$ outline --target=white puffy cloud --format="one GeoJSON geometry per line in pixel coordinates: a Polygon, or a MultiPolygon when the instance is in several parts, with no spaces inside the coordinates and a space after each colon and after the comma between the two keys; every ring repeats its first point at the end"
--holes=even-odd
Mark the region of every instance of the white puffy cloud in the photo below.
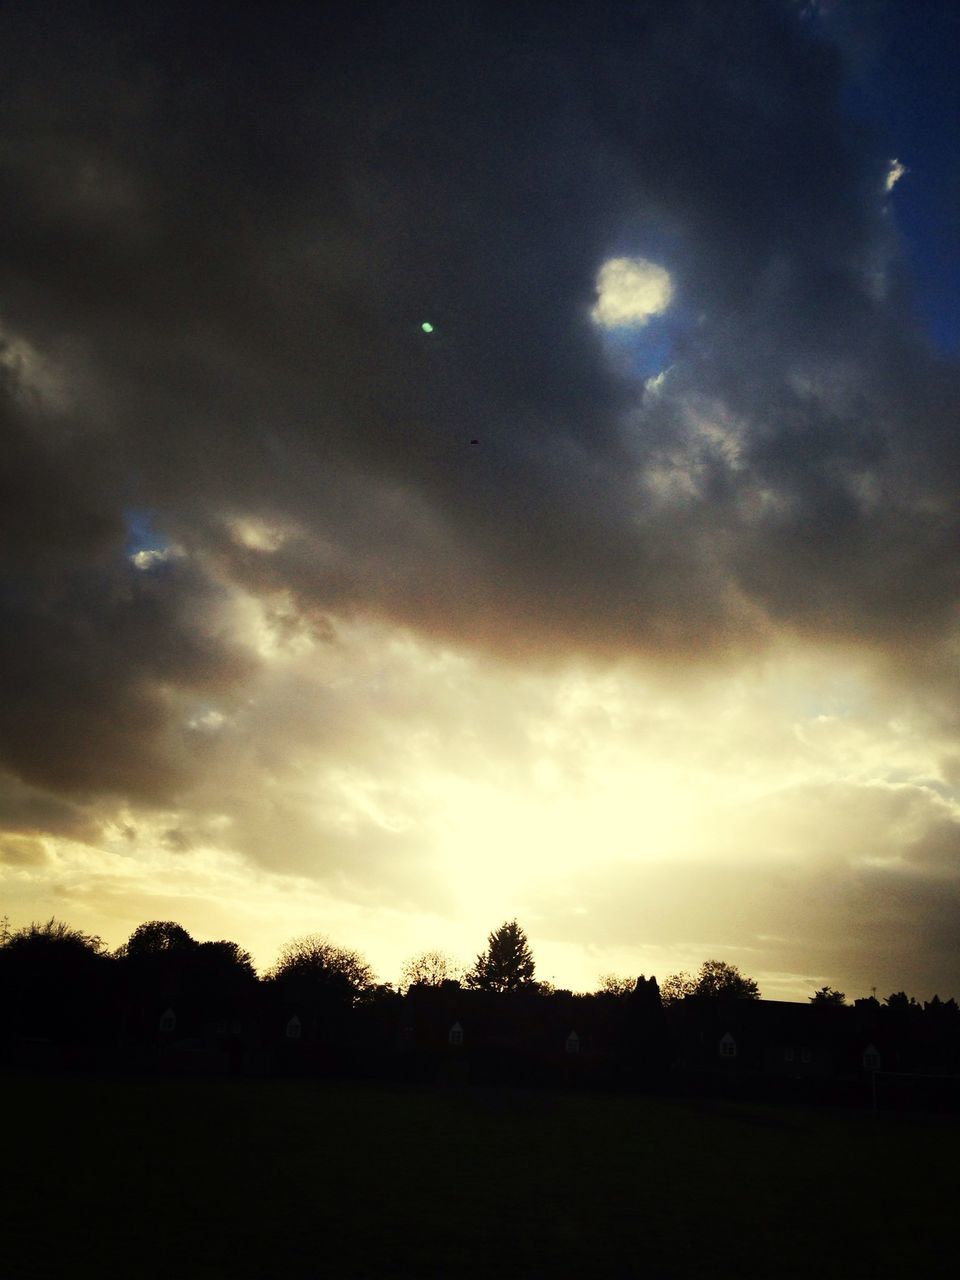
{"type": "Polygon", "coordinates": [[[135,568],[141,571],[147,571],[157,567],[173,559],[182,558],[185,554],[182,548],[173,545],[161,548],[142,549],[130,555],[129,559],[135,568]]]}
{"type": "Polygon", "coordinates": [[[597,278],[597,301],[591,313],[592,318],[600,327],[608,328],[643,325],[653,317],[665,311],[671,303],[673,292],[672,280],[666,269],[643,258],[620,257],[607,260],[600,268],[597,278]]]}
{"type": "Polygon", "coordinates": [[[896,158],[892,158],[889,163],[888,169],[885,178],[885,191],[890,192],[900,179],[910,170],[896,158]]]}

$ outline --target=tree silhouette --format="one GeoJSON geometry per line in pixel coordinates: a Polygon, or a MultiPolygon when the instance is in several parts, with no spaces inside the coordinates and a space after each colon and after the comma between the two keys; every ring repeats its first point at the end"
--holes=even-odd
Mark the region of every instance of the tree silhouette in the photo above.
{"type": "Polygon", "coordinates": [[[627,996],[635,1010],[660,1011],[663,1003],[660,988],[654,975],[647,979],[644,975],[640,975],[635,981],[632,992],[627,996]]]}
{"type": "Polygon", "coordinates": [[[205,964],[222,976],[225,983],[240,975],[245,980],[255,979],[256,974],[250,953],[243,949],[235,942],[227,940],[218,940],[198,943],[198,951],[205,964]]]}
{"type": "Polygon", "coordinates": [[[960,1008],[954,998],[949,998],[944,1002],[936,993],[930,1001],[924,1003],[924,1011],[939,1021],[945,1021],[960,1020],[960,1008]]]}
{"type": "Polygon", "coordinates": [[[717,960],[708,960],[703,962],[697,978],[695,994],[710,998],[723,998],[756,1000],[760,998],[759,987],[755,980],[742,974],[736,966],[717,960]]]}
{"type": "Polygon", "coordinates": [[[741,974],[736,966],[717,960],[708,960],[703,962],[696,978],[684,972],[668,976],[660,988],[663,1003],[669,1004],[692,996],[713,999],[741,999],[758,1000],[760,996],[758,984],[753,979],[741,974]]]}
{"type": "Polygon", "coordinates": [[[33,923],[10,933],[0,952],[0,990],[5,1028],[50,1039],[71,1040],[90,1037],[106,1015],[111,997],[112,963],[99,937],[87,934],[51,917],[46,923],[33,923]]]}
{"type": "Polygon", "coordinates": [[[605,994],[620,997],[626,997],[634,991],[636,986],[636,979],[628,976],[623,976],[612,973],[600,975],[599,981],[598,994],[605,994]]]}
{"type": "Polygon", "coordinates": [[[9,954],[32,954],[37,956],[70,955],[77,957],[88,954],[101,955],[105,949],[99,936],[86,934],[52,917],[42,924],[36,922],[12,932],[8,933],[3,945],[9,949],[9,954]]]}
{"type": "Polygon", "coordinates": [[[515,990],[532,985],[534,979],[535,963],[524,931],[515,920],[505,923],[489,935],[487,949],[478,956],[474,967],[467,976],[468,985],[479,990],[501,992],[515,990]]]}
{"type": "Polygon", "coordinates": [[[809,999],[812,1004],[836,1006],[841,1007],[846,1005],[846,998],[844,992],[832,988],[828,986],[824,986],[816,991],[809,999]]]}
{"type": "Polygon", "coordinates": [[[374,986],[373,974],[369,965],[357,951],[337,946],[321,935],[314,934],[292,939],[281,948],[277,961],[265,978],[291,997],[314,997],[322,995],[342,999],[351,1003],[374,986]]]}
{"type": "Polygon", "coordinates": [[[249,954],[233,941],[220,940],[199,943],[189,955],[185,968],[191,1004],[208,1015],[238,1011],[256,986],[257,977],[249,954]]]}
{"type": "Polygon", "coordinates": [[[660,988],[661,999],[664,1005],[669,1005],[696,994],[696,979],[683,970],[665,978],[660,988]]]}
{"type": "Polygon", "coordinates": [[[885,1006],[896,1013],[903,1014],[917,1010],[921,1007],[915,997],[908,997],[904,991],[892,993],[884,1000],[885,1006]]]}
{"type": "Polygon", "coordinates": [[[201,945],[177,922],[155,920],[140,924],[115,954],[120,970],[128,1033],[136,1037],[152,1034],[164,1008],[174,1008],[180,1029],[193,1023],[198,1012],[196,998],[204,984],[198,984],[194,966],[201,945]]]}
{"type": "Polygon", "coordinates": [[[132,959],[174,952],[190,950],[198,945],[186,929],[174,921],[149,921],[138,926],[133,932],[127,942],[119,950],[118,955],[132,959]]]}
{"type": "Polygon", "coordinates": [[[458,982],[462,976],[462,969],[451,957],[435,949],[418,954],[406,961],[402,967],[400,981],[400,990],[404,991],[413,986],[440,987],[444,982],[458,982]]]}

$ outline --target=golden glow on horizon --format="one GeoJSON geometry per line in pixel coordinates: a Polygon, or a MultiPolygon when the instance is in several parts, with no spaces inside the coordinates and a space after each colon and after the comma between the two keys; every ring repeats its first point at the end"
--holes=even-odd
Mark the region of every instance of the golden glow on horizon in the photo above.
{"type": "MultiPolygon", "coordinates": [[[[925,727],[885,713],[865,670],[851,661],[785,652],[752,669],[672,680],[632,667],[568,667],[547,675],[456,652],[378,624],[336,624],[322,637],[278,627],[262,607],[238,599],[238,613],[264,663],[245,703],[231,709],[202,708],[191,722],[204,743],[204,776],[180,809],[115,811],[100,840],[89,844],[49,837],[37,857],[7,858],[2,877],[14,923],[56,914],[117,944],[144,918],[176,918],[198,936],[234,937],[266,967],[289,936],[317,930],[365,952],[384,980],[395,980],[406,957],[432,945],[470,962],[491,928],[507,917],[520,917],[540,954],[542,975],[574,989],[591,989],[602,971],[670,972],[718,953],[747,969],[789,925],[750,905],[759,876],[796,876],[816,867],[891,865],[929,828],[958,822],[957,803],[933,787],[943,744],[927,739],[925,727]],[[731,899],[669,888],[674,877],[695,888],[705,873],[723,876],[731,899]]],[[[813,978],[836,982],[838,974],[794,974],[780,961],[767,983],[800,999],[813,978]]]]}

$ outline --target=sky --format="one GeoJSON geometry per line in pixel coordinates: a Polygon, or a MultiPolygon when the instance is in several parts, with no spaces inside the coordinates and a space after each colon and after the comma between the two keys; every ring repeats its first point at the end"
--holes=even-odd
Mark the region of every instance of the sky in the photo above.
{"type": "Polygon", "coordinates": [[[0,912],[16,927],[54,915],[117,946],[145,919],[176,919],[199,938],[233,938],[265,969],[288,938],[315,931],[362,952],[385,982],[415,953],[436,947],[468,965],[504,919],[523,924],[544,980],[592,991],[602,973],[666,975],[719,957],[756,978],[766,998],[804,1000],[817,987],[960,997],[960,418],[960,8],[877,0],[638,0],[634,3],[58,4],[0,11],[0,912]]]}

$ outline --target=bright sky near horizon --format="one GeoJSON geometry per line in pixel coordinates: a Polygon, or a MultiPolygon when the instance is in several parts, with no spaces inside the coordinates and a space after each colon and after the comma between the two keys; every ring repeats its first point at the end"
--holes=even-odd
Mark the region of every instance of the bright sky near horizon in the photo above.
{"type": "Polygon", "coordinates": [[[56,2],[42,30],[16,6],[0,15],[0,850],[0,911],[15,926],[54,915],[117,945],[144,919],[176,919],[199,938],[234,938],[265,968],[290,936],[316,931],[364,953],[387,982],[414,952],[439,947],[469,964],[504,919],[524,925],[543,979],[590,990],[604,973],[664,975],[714,957],[740,965],[770,998],[803,999],[817,987],[960,997],[960,775],[958,542],[960,17],[954,7],[768,0],[739,5],[611,4],[289,6],[281,23],[269,6],[105,4],[93,21],[56,2]]]}

